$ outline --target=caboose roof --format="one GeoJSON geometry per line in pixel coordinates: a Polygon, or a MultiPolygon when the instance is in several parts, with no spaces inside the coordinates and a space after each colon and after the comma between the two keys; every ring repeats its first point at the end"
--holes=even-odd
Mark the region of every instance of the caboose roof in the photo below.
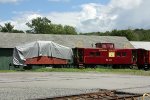
{"type": "Polygon", "coordinates": [[[18,33],[0,33],[0,48],[14,48],[16,46],[35,41],[52,41],[59,44],[69,47],[73,48],[76,47],[84,47],[88,48],[95,47],[95,44],[98,43],[114,43],[116,48],[133,48],[133,47],[129,41],[128,41],[126,37],[112,36],[96,36],[80,35],[62,35],[46,34],[34,34],[18,33]]]}

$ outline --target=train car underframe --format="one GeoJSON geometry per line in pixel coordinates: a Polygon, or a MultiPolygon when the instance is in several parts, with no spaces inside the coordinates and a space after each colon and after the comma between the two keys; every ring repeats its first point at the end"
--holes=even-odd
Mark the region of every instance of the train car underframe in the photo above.
{"type": "Polygon", "coordinates": [[[134,65],[128,64],[79,64],[74,66],[77,66],[74,68],[98,68],[103,67],[108,68],[119,69],[123,68],[123,69],[127,68],[134,69],[138,68],[134,65]]]}
{"type": "Polygon", "coordinates": [[[144,64],[140,65],[136,65],[138,66],[138,70],[139,69],[149,70],[150,68],[150,64],[144,64]]]}

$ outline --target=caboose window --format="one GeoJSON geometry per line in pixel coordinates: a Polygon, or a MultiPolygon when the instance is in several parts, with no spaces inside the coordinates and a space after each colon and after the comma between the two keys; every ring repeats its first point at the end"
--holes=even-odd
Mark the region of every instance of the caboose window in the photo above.
{"type": "Polygon", "coordinates": [[[94,52],[90,52],[90,56],[95,56],[95,53],[94,52]]]}
{"type": "Polygon", "coordinates": [[[119,52],[117,52],[117,57],[120,57],[121,55],[121,53],[119,52]]]}
{"type": "Polygon", "coordinates": [[[127,55],[126,52],[122,52],[122,56],[126,56],[127,55]]]}
{"type": "Polygon", "coordinates": [[[100,52],[96,52],[96,56],[100,56],[100,52]]]}
{"type": "Polygon", "coordinates": [[[113,48],[113,44],[110,44],[110,48],[113,48]]]}
{"type": "Polygon", "coordinates": [[[102,48],[106,48],[106,44],[104,44],[103,43],[102,48]]]}

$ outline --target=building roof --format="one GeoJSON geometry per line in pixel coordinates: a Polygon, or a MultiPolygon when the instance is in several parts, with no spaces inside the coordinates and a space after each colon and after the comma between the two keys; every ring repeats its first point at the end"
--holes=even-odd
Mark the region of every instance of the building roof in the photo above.
{"type": "Polygon", "coordinates": [[[150,42],[140,41],[130,41],[130,42],[134,47],[135,48],[137,49],[140,48],[147,50],[150,50],[150,42]]]}
{"type": "Polygon", "coordinates": [[[95,43],[114,43],[116,48],[133,48],[133,47],[129,41],[128,42],[127,38],[123,37],[113,36],[99,36],[83,35],[60,35],[44,34],[34,34],[18,33],[0,33],[0,48],[14,48],[16,46],[27,43],[35,41],[52,41],[65,46],[72,47],[70,48],[77,47],[93,47],[91,46],[95,47],[95,43]]]}

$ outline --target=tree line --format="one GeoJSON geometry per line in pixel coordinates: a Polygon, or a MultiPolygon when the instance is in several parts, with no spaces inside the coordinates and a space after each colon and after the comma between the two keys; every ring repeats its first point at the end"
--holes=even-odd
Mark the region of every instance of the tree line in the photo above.
{"type": "MultiPolygon", "coordinates": [[[[51,22],[48,18],[44,17],[43,18],[39,17],[38,17],[34,19],[30,22],[27,22],[26,24],[30,29],[31,30],[26,30],[25,32],[27,33],[42,34],[71,34],[73,35],[77,34],[76,29],[73,27],[68,25],[64,25],[64,26],[60,24],[55,24],[51,23],[51,22]]],[[[15,29],[14,30],[14,26],[9,22],[10,23],[5,23],[4,26],[0,25],[0,32],[16,33],[24,33],[24,32],[25,31],[15,29]]]]}
{"type": "MultiPolygon", "coordinates": [[[[70,26],[68,25],[64,25],[64,26],[60,24],[53,24],[48,18],[44,17],[40,18],[42,17],[38,17],[32,20],[30,21],[32,22],[27,22],[26,24],[30,29],[25,31],[26,33],[41,34],[62,34],[75,35],[79,34],[78,35],[82,34],[86,35],[90,35],[107,36],[125,36],[128,40],[133,41],[150,41],[150,29],[131,29],[121,30],[117,30],[115,29],[111,31],[101,32],[96,32],[84,33],[80,33],[78,34],[75,28],[75,27],[70,26]]],[[[24,33],[24,31],[20,30],[14,29],[14,26],[10,23],[5,23],[4,26],[1,26],[0,24],[0,32],[15,33],[24,33]]]]}
{"type": "Polygon", "coordinates": [[[80,33],[86,35],[91,35],[106,36],[123,36],[127,38],[128,40],[133,41],[150,41],[150,29],[145,30],[147,29],[133,29],[119,30],[113,29],[115,30],[103,32],[96,32],[84,33],[80,33]]]}

